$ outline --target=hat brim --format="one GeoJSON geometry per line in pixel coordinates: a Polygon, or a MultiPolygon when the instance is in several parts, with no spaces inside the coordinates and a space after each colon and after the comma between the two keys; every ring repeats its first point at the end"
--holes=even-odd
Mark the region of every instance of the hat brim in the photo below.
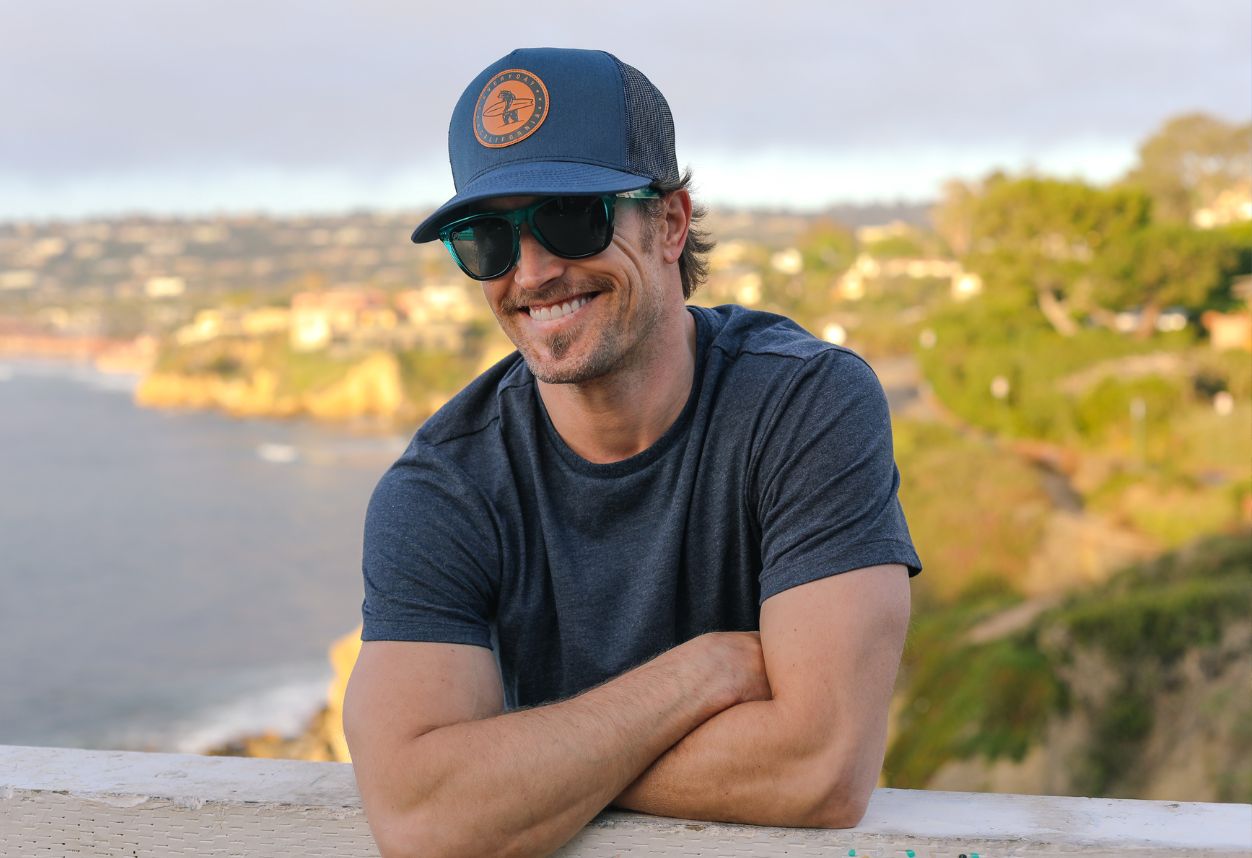
{"type": "Polygon", "coordinates": [[[453,197],[420,223],[411,236],[414,243],[423,243],[435,240],[441,227],[462,214],[469,205],[492,197],[617,193],[639,189],[651,184],[654,179],[601,166],[571,162],[539,161],[510,164],[488,172],[472,180],[453,197]]]}

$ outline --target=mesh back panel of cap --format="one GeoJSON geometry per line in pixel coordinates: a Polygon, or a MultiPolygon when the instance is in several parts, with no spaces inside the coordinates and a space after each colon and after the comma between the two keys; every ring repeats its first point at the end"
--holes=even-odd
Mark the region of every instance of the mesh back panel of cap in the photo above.
{"type": "Polygon", "coordinates": [[[614,58],[622,75],[628,126],[628,158],[632,172],[652,177],[657,181],[676,184],[680,179],[675,153],[674,127],[671,113],[663,96],[640,71],[614,58]]]}

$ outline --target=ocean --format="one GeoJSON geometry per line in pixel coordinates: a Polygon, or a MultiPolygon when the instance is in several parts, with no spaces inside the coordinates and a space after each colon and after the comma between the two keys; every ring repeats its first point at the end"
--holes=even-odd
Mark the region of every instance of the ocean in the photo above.
{"type": "Polygon", "coordinates": [[[135,378],[101,374],[84,366],[0,359],[0,744],[197,752],[249,733],[297,731],[324,701],[331,674],[326,652],[330,643],[359,624],[361,599],[360,550],[363,514],[374,483],[407,444],[406,437],[359,434],[306,422],[242,421],[211,413],[144,410],[131,404],[135,378]]]}

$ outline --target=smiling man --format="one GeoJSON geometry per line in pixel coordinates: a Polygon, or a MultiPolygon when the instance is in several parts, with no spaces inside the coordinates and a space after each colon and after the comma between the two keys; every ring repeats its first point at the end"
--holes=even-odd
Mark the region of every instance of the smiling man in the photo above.
{"type": "Polygon", "coordinates": [[[862,817],[883,761],[888,706],[909,616],[908,576],[921,570],[900,506],[886,401],[872,370],[854,353],[818,340],[784,318],[731,306],[708,309],[685,304],[705,274],[709,242],[676,162],[671,114],[661,94],[640,72],[602,51],[517,50],[478,74],[454,109],[448,140],[457,195],[416,228],[414,242],[441,239],[465,274],[475,279],[517,352],[479,377],[428,421],[377,487],[365,523],[363,644],[345,702],[345,727],[368,820],[383,855],[540,855],[558,848],[607,805],[669,816],[787,826],[851,827],[862,817]]]}

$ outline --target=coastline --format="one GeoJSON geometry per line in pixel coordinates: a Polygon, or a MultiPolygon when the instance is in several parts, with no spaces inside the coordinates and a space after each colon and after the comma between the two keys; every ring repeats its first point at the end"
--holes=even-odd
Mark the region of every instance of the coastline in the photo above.
{"type": "Polygon", "coordinates": [[[322,704],[296,731],[274,728],[242,734],[219,742],[198,753],[213,756],[236,756],[340,762],[351,762],[343,729],[343,702],[348,681],[360,650],[360,626],[331,643],[328,654],[332,675],[326,686],[322,704]]]}
{"type": "Polygon", "coordinates": [[[0,359],[88,364],[100,372],[109,374],[142,376],[150,370],[156,355],[157,347],[156,339],[150,336],[141,336],[134,339],[122,339],[88,336],[54,336],[32,333],[0,333],[0,359]]]}
{"type": "Polygon", "coordinates": [[[341,378],[309,390],[295,390],[277,371],[261,365],[236,375],[156,371],[146,374],[135,390],[135,403],[141,407],[161,409],[213,410],[238,418],[286,419],[305,418],[328,424],[367,423],[390,428],[419,421],[443,404],[443,397],[431,396],[424,402],[414,402],[405,391],[399,362],[393,354],[378,351],[348,366],[341,378]]]}

